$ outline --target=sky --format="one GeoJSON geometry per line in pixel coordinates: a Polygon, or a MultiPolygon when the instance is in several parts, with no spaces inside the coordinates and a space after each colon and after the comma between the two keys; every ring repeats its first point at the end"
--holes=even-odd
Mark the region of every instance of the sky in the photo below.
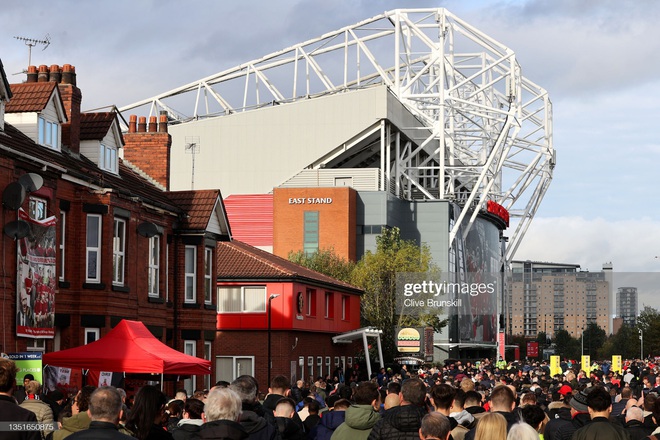
{"type": "Polygon", "coordinates": [[[515,51],[525,77],[547,90],[553,103],[553,141],[557,159],[553,181],[514,259],[580,264],[583,270],[600,271],[604,262],[612,262],[615,272],[636,273],[657,273],[657,282],[640,282],[640,303],[660,309],[660,214],[659,179],[660,140],[656,128],[660,119],[660,25],[660,2],[653,0],[447,0],[443,1],[313,0],[217,0],[142,0],[105,2],[62,0],[45,3],[36,8],[31,2],[4,0],[0,9],[0,56],[10,82],[21,82],[28,59],[28,47],[14,36],[50,40],[50,46],[36,45],[32,50],[32,65],[71,64],[76,67],[78,86],[83,90],[83,111],[114,105],[121,107],[393,9],[442,7],[515,51]]]}

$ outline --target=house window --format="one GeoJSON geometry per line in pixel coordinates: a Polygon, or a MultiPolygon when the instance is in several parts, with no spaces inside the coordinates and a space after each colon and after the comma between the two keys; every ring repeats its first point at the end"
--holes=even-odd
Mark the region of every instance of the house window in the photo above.
{"type": "Polygon", "coordinates": [[[325,318],[330,318],[330,319],[334,318],[334,296],[332,292],[326,292],[325,295],[325,318]]]}
{"type": "MultiPolygon", "coordinates": [[[[208,341],[204,341],[204,359],[210,361],[212,357],[212,342],[208,341]]],[[[211,375],[209,374],[204,376],[204,388],[208,390],[212,389],[211,388],[211,375]]]]}
{"type": "Polygon", "coordinates": [[[28,213],[30,218],[36,220],[44,220],[47,216],[47,201],[43,199],[35,197],[30,196],[29,201],[29,211],[28,213]]]}
{"type": "Polygon", "coordinates": [[[303,250],[305,254],[309,255],[318,251],[319,247],[319,211],[304,211],[304,229],[303,250]]]}
{"type": "Polygon", "coordinates": [[[38,143],[53,149],[60,150],[59,137],[59,124],[54,122],[48,121],[40,116],[38,119],[38,143]]]}
{"type": "Polygon", "coordinates": [[[88,214],[87,217],[86,244],[86,282],[91,283],[99,283],[101,279],[100,273],[101,261],[101,233],[102,219],[100,214],[88,214]]]}
{"type": "Polygon", "coordinates": [[[84,331],[84,343],[85,345],[96,341],[100,338],[100,329],[98,328],[85,328],[84,331]]]}
{"type": "Polygon", "coordinates": [[[159,297],[159,287],[160,247],[160,235],[155,235],[149,239],[148,283],[148,295],[154,297],[159,297]]]}
{"type": "Polygon", "coordinates": [[[216,381],[223,381],[231,382],[241,375],[247,375],[254,376],[254,356],[245,356],[241,357],[237,356],[218,356],[216,359],[216,381]]]}
{"type": "Polygon", "coordinates": [[[65,278],[65,253],[66,231],[66,212],[60,210],[60,231],[59,254],[60,267],[59,274],[59,280],[64,282],[65,278]]]}
{"type": "Polygon", "coordinates": [[[117,173],[118,164],[117,155],[117,151],[115,147],[100,144],[99,161],[99,166],[100,168],[110,172],[117,173]]]}
{"type": "MultiPolygon", "coordinates": [[[[194,375],[189,378],[184,380],[184,387],[186,390],[187,394],[192,396],[196,388],[196,376],[194,375]]],[[[192,340],[184,340],[184,354],[191,356],[196,356],[196,341],[192,340]]]]}
{"type": "Polygon", "coordinates": [[[311,317],[317,316],[316,315],[316,291],[313,289],[307,289],[306,293],[307,315],[311,317]]]}
{"type": "Polygon", "coordinates": [[[342,320],[350,320],[350,299],[347,295],[342,295],[342,301],[341,305],[342,313],[342,320]]]}
{"type": "Polygon", "coordinates": [[[114,218],[113,237],[113,284],[115,285],[124,286],[125,257],[126,221],[119,218],[114,218]]]}
{"type": "Polygon", "coordinates": [[[266,313],[266,286],[244,286],[242,287],[218,287],[218,313],[266,313]]]}
{"type": "Polygon", "coordinates": [[[185,246],[185,285],[184,289],[185,293],[185,302],[190,303],[194,303],[196,300],[196,276],[197,248],[194,246],[185,246]]]}
{"type": "Polygon", "coordinates": [[[204,277],[205,275],[204,283],[205,303],[210,304],[212,303],[212,297],[213,285],[212,281],[213,257],[213,249],[206,247],[205,250],[205,268],[204,277]]]}
{"type": "Polygon", "coordinates": [[[32,339],[28,342],[27,351],[30,352],[45,352],[46,348],[46,339],[39,338],[41,339],[32,339]]]}

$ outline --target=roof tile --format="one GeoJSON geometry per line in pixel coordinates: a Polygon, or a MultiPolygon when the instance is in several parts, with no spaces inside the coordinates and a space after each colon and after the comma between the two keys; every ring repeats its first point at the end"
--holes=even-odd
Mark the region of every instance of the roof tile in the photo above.
{"type": "Polygon", "coordinates": [[[216,204],[221,196],[220,191],[216,190],[201,190],[175,191],[168,193],[170,199],[188,213],[188,217],[183,222],[181,226],[185,229],[198,230],[202,230],[206,229],[216,204]]]}
{"type": "Polygon", "coordinates": [[[36,83],[29,83],[11,84],[10,86],[13,97],[7,104],[5,109],[6,113],[39,112],[45,108],[54,91],[57,86],[56,82],[38,82],[36,83]]]}

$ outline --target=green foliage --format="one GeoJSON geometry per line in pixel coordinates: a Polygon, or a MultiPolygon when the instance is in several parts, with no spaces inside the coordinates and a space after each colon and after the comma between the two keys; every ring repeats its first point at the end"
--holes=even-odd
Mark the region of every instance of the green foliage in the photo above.
{"type": "MultiPolygon", "coordinates": [[[[637,329],[643,332],[644,357],[646,358],[650,355],[657,355],[660,351],[660,313],[657,309],[645,305],[638,318],[637,329]]],[[[636,345],[640,347],[640,341],[638,340],[636,345]]]]}
{"type": "Polygon", "coordinates": [[[294,252],[290,252],[288,256],[288,260],[295,263],[308,268],[345,282],[350,282],[352,272],[355,266],[354,262],[342,258],[336,254],[332,248],[320,250],[310,255],[305,254],[303,251],[294,252]]]}
{"type": "Polygon", "coordinates": [[[601,350],[607,338],[606,332],[596,324],[592,322],[587,325],[583,332],[580,342],[584,344],[584,355],[590,355],[592,359],[600,359],[602,356],[601,350]]]}
{"type": "Polygon", "coordinates": [[[387,362],[391,361],[395,355],[394,327],[399,326],[431,326],[438,331],[447,324],[436,316],[424,316],[420,317],[400,316],[396,313],[396,273],[401,272],[429,272],[438,270],[432,265],[430,250],[427,246],[418,246],[414,241],[401,239],[399,228],[384,229],[382,234],[376,238],[377,247],[376,252],[367,252],[358,263],[353,271],[351,279],[352,284],[362,288],[365,292],[361,300],[363,325],[375,327],[383,331],[383,345],[384,357],[387,362]]]}
{"type": "Polygon", "coordinates": [[[562,358],[566,358],[579,360],[581,355],[581,340],[577,338],[573,338],[568,331],[562,329],[556,332],[554,341],[556,353],[558,355],[562,358]]]}
{"type": "Polygon", "coordinates": [[[638,329],[634,327],[623,325],[616,334],[612,335],[606,340],[600,353],[603,359],[608,359],[615,355],[621,355],[623,359],[630,359],[639,358],[640,354],[640,345],[638,329]]]}

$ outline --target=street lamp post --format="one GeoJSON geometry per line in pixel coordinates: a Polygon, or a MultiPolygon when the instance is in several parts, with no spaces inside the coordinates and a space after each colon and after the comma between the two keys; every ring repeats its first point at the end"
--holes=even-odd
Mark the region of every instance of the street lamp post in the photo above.
{"type": "Polygon", "coordinates": [[[640,359],[644,359],[643,352],[643,330],[639,328],[640,349],[640,359]]]}
{"type": "Polygon", "coordinates": [[[581,355],[583,358],[584,354],[584,327],[582,327],[581,336],[581,355]]]}
{"type": "Polygon", "coordinates": [[[268,299],[268,305],[267,328],[267,338],[268,336],[267,348],[268,352],[267,357],[268,357],[267,362],[267,386],[270,386],[272,361],[271,360],[271,318],[272,304],[272,300],[278,297],[280,294],[271,294],[268,299]]]}

